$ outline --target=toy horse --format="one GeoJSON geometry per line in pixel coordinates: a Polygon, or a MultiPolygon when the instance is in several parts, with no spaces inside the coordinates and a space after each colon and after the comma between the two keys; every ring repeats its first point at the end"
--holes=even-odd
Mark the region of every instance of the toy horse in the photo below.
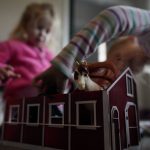
{"type": "Polygon", "coordinates": [[[74,78],[77,85],[77,88],[80,90],[95,91],[104,89],[102,87],[92,80],[91,79],[89,76],[89,72],[88,69],[87,64],[84,60],[84,62],[76,62],[76,68],[74,74],[74,78]]]}
{"type": "Polygon", "coordinates": [[[77,85],[77,88],[80,90],[90,91],[94,91],[103,90],[107,88],[112,82],[117,77],[118,71],[114,65],[110,62],[106,61],[107,62],[98,62],[89,64],[85,61],[81,62],[76,62],[76,66],[74,74],[74,79],[77,85]]]}

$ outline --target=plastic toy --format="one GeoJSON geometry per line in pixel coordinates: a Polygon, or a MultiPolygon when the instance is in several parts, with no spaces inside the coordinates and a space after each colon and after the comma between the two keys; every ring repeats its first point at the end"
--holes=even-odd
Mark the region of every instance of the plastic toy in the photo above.
{"type": "Polygon", "coordinates": [[[77,83],[77,88],[81,90],[90,91],[104,90],[105,89],[113,82],[119,73],[119,72],[113,63],[109,61],[101,62],[88,63],[85,61],[81,61],[83,62],[76,62],[76,65],[74,75],[75,82],[77,83]]]}

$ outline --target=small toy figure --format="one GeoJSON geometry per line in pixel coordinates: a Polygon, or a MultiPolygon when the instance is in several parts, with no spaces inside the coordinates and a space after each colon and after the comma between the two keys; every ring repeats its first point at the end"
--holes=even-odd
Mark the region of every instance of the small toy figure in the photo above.
{"type": "Polygon", "coordinates": [[[85,62],[79,62],[81,63],[77,62],[76,64],[77,64],[74,74],[74,78],[77,84],[77,88],[80,90],[93,91],[103,90],[103,87],[99,85],[90,78],[88,69],[87,62],[83,61],[85,62]]]}
{"type": "Polygon", "coordinates": [[[106,61],[108,62],[100,62],[88,63],[85,61],[81,61],[83,62],[76,62],[76,65],[74,74],[74,78],[77,85],[77,87],[79,90],[92,91],[103,90],[107,88],[117,76],[118,72],[119,72],[113,64],[113,63],[106,61]]]}

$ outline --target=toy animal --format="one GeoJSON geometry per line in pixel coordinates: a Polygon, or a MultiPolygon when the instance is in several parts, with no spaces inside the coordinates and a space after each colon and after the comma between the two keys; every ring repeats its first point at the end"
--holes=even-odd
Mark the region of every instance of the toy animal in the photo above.
{"type": "Polygon", "coordinates": [[[77,88],[80,90],[90,91],[94,91],[103,90],[107,88],[117,76],[119,72],[112,62],[106,61],[107,62],[102,62],[88,63],[85,61],[81,61],[83,62],[76,62],[76,65],[74,75],[74,79],[77,85],[77,88]]]}
{"type": "Polygon", "coordinates": [[[102,87],[95,82],[89,77],[89,73],[88,69],[87,64],[86,62],[80,62],[82,63],[76,62],[76,69],[74,73],[74,78],[77,84],[77,88],[80,90],[96,91],[104,89],[102,87]]]}

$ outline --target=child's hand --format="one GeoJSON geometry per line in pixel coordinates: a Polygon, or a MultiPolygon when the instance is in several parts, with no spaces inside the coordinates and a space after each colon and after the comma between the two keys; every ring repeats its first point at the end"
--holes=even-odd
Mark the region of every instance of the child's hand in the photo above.
{"type": "Polygon", "coordinates": [[[123,71],[125,68],[130,67],[133,72],[134,73],[138,73],[142,70],[144,66],[150,59],[146,54],[142,47],[139,45],[137,37],[130,36],[126,36],[128,37],[125,37],[118,39],[119,40],[115,43],[113,45],[108,52],[108,60],[113,62],[120,71],[123,71]]]}
{"type": "Polygon", "coordinates": [[[48,93],[50,94],[63,93],[63,91],[64,91],[67,80],[67,78],[58,70],[54,67],[52,65],[52,67],[48,69],[44,72],[42,73],[33,80],[33,85],[37,87],[41,90],[42,93],[48,93]]]}
{"type": "Polygon", "coordinates": [[[21,76],[21,75],[14,72],[14,68],[12,66],[8,65],[7,66],[0,68],[0,80],[3,82],[7,81],[7,79],[12,77],[13,78],[20,78],[21,76]]]}

